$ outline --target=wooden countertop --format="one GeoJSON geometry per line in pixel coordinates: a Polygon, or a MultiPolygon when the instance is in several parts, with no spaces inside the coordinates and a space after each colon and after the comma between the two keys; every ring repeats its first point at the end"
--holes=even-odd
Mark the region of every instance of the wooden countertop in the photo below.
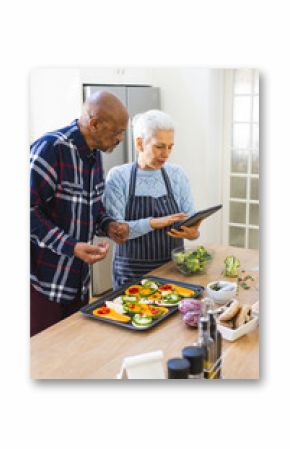
{"type": "MultiPolygon", "coordinates": [[[[31,377],[35,379],[115,379],[120,369],[124,357],[158,350],[162,350],[164,354],[164,362],[173,357],[180,357],[182,348],[193,343],[197,337],[197,330],[189,327],[183,323],[181,314],[177,312],[154,328],[144,332],[133,331],[84,317],[81,313],[77,313],[38,334],[31,338],[31,377]]],[[[258,251],[217,245],[204,245],[214,252],[214,256],[208,267],[207,273],[203,275],[184,276],[176,270],[172,262],[168,263],[151,273],[157,276],[198,284],[205,286],[211,281],[222,279],[223,261],[227,255],[235,255],[241,260],[241,268],[254,277],[256,281],[247,281],[251,288],[247,290],[239,288],[239,298],[242,303],[252,304],[258,300],[259,278],[258,251]]],[[[223,369],[223,378],[228,379],[259,379],[259,333],[257,329],[233,342],[223,341],[224,358],[223,369]]]]}

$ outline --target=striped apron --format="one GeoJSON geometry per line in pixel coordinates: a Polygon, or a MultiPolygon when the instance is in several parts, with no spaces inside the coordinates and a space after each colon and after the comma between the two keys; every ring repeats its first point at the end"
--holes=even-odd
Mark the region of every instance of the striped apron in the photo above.
{"type": "MultiPolygon", "coordinates": [[[[136,277],[140,277],[152,270],[171,260],[171,251],[175,248],[183,248],[183,239],[172,238],[166,234],[170,230],[171,226],[161,229],[157,229],[137,238],[128,240],[123,245],[115,245],[113,260],[113,288],[116,289],[120,287],[125,283],[136,277]]],[[[126,206],[125,217],[125,221],[137,220],[152,217],[156,218],[179,213],[180,211],[173,194],[169,178],[164,168],[160,168],[166,188],[167,194],[163,196],[156,198],[149,196],[135,196],[137,169],[136,162],[132,167],[130,178],[129,195],[126,206]]]]}

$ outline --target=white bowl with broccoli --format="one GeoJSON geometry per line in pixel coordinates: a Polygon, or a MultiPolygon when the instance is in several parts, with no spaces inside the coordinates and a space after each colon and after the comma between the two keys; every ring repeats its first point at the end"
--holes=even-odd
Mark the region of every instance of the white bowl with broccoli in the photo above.
{"type": "Polygon", "coordinates": [[[201,244],[195,248],[191,249],[175,248],[177,249],[172,250],[171,256],[173,261],[180,272],[185,275],[201,274],[206,271],[206,267],[208,263],[212,258],[212,252],[207,251],[201,244]]]}

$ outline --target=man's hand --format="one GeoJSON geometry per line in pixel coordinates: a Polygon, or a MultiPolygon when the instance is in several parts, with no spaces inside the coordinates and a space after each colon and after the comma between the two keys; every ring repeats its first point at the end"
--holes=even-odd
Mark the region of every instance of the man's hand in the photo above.
{"type": "Polygon", "coordinates": [[[199,227],[202,221],[203,220],[199,220],[195,225],[191,227],[181,226],[180,228],[181,230],[179,231],[175,229],[171,229],[168,233],[168,235],[174,238],[191,239],[189,240],[196,239],[199,237],[199,227]]]}
{"type": "Polygon", "coordinates": [[[127,223],[111,222],[108,226],[107,230],[107,234],[109,238],[116,242],[117,244],[121,244],[125,242],[128,238],[129,234],[129,226],[127,223]]]}
{"type": "Polygon", "coordinates": [[[165,227],[169,226],[178,221],[186,220],[184,219],[188,218],[188,214],[181,213],[177,213],[179,214],[175,214],[157,218],[152,218],[150,221],[150,226],[154,229],[161,229],[165,227]]]}
{"type": "Polygon", "coordinates": [[[86,243],[81,242],[76,244],[74,248],[74,256],[77,257],[90,265],[91,265],[105,258],[108,252],[109,248],[109,243],[105,241],[104,241],[97,244],[93,245],[86,243]]]}

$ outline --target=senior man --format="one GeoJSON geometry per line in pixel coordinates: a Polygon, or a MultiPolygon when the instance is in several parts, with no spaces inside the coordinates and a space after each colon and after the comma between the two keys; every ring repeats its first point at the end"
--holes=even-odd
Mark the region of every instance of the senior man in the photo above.
{"type": "Polygon", "coordinates": [[[84,103],[81,117],[67,127],[45,134],[31,145],[31,267],[30,332],[31,336],[52,325],[75,312],[89,301],[89,266],[105,258],[108,252],[108,243],[104,241],[95,245],[91,244],[95,234],[107,237],[119,244],[125,242],[128,237],[128,224],[117,222],[107,215],[101,200],[104,187],[103,170],[100,152],[111,152],[123,140],[128,121],[127,110],[117,97],[107,92],[96,92],[84,103]]]}

